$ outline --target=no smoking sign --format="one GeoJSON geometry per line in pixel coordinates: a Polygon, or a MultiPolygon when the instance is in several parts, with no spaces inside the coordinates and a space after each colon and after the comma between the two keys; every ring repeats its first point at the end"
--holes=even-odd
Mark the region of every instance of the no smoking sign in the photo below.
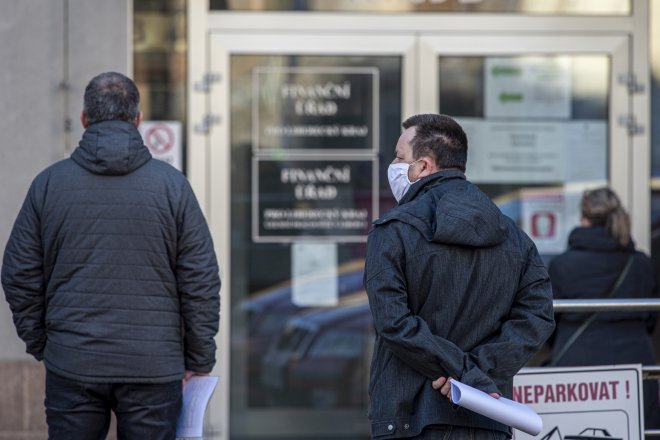
{"type": "Polygon", "coordinates": [[[165,161],[182,172],[181,159],[182,155],[181,138],[181,125],[180,121],[144,121],[139,125],[139,130],[143,138],[144,143],[150,151],[154,158],[165,161]]]}
{"type": "Polygon", "coordinates": [[[144,140],[145,144],[153,154],[163,154],[168,152],[173,148],[173,144],[175,139],[173,130],[169,126],[161,124],[153,126],[147,130],[144,140]]]}

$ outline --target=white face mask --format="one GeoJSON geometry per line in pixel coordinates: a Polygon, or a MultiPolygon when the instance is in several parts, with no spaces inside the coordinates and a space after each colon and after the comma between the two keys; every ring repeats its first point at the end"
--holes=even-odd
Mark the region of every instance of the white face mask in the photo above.
{"type": "Polygon", "coordinates": [[[409,164],[407,163],[393,163],[388,166],[388,180],[395,199],[398,203],[408,190],[412,184],[418,181],[412,182],[408,179],[408,173],[410,166],[419,161],[415,161],[409,164]]]}

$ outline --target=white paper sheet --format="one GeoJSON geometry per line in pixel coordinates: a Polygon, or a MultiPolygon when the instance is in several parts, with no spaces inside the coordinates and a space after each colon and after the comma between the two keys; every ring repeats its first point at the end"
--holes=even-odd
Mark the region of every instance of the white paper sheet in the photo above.
{"type": "Polygon", "coordinates": [[[189,439],[202,438],[205,412],[209,400],[217,384],[218,380],[218,376],[194,376],[188,380],[183,390],[183,407],[177,424],[176,439],[189,439]]]}
{"type": "Polygon", "coordinates": [[[517,402],[501,397],[497,399],[484,392],[452,379],[451,382],[451,395],[453,403],[532,435],[538,435],[544,427],[540,416],[530,408],[517,402]]]}

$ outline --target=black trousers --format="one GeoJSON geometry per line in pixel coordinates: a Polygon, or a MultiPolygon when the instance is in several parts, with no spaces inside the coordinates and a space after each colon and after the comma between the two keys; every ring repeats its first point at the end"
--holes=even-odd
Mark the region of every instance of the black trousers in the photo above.
{"type": "Polygon", "coordinates": [[[46,393],[45,404],[49,436],[49,440],[104,440],[108,432],[112,413],[114,411],[117,421],[117,440],[158,439],[175,439],[176,427],[182,404],[182,381],[177,381],[160,384],[144,384],[122,383],[101,384],[73,381],[46,370],[46,393]]]}

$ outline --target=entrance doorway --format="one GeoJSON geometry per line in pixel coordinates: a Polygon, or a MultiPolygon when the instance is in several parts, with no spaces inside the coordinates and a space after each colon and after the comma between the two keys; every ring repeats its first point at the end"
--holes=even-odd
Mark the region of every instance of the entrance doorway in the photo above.
{"type": "MultiPolygon", "coordinates": [[[[501,20],[465,19],[459,31],[449,17],[433,21],[409,19],[385,33],[392,21],[366,17],[359,33],[354,18],[334,17],[319,31],[302,14],[293,21],[264,14],[211,16],[206,49],[207,79],[214,79],[202,104],[206,123],[204,154],[196,163],[202,170],[206,207],[223,268],[223,324],[220,348],[222,384],[211,409],[211,420],[222,426],[219,438],[246,439],[366,439],[369,435],[367,386],[373,333],[366,296],[362,286],[362,266],[366,237],[372,221],[395,205],[385,176],[404,118],[419,112],[441,112],[455,117],[465,129],[469,140],[467,175],[533,238],[546,262],[564,249],[568,232],[579,221],[578,202],[583,189],[608,184],[618,192],[627,208],[648,212],[648,195],[634,192],[648,177],[632,171],[644,163],[633,150],[639,141],[631,111],[640,93],[628,79],[633,60],[632,34],[624,32],[581,32],[577,24],[539,29],[532,20],[511,20],[508,30],[501,20]]],[[[648,238],[648,220],[633,225],[643,247],[648,238]]],[[[619,19],[622,29],[630,26],[624,17],[619,19]]]]}

